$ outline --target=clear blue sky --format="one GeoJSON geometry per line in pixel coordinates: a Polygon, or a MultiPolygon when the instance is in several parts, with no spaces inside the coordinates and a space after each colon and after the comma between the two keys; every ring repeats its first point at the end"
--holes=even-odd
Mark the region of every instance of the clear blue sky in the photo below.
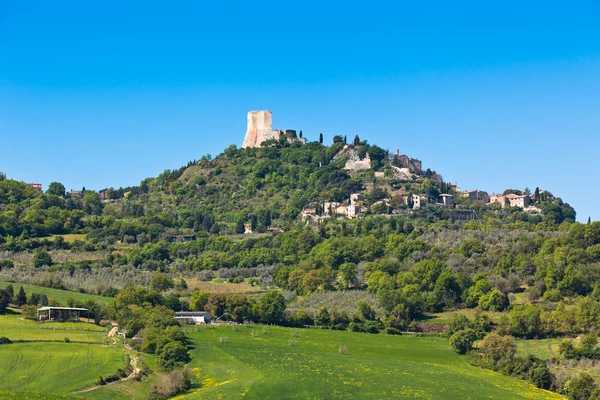
{"type": "Polygon", "coordinates": [[[138,184],[142,179],[180,166],[207,153],[215,155],[231,144],[242,145],[248,110],[268,109],[273,112],[274,128],[301,129],[310,141],[323,132],[328,143],[334,134],[358,135],[372,143],[422,159],[425,168],[433,168],[463,189],[478,188],[493,192],[509,188],[544,187],[576,207],[579,220],[600,219],[600,162],[600,5],[596,2],[417,2],[424,6],[400,5],[407,2],[300,1],[296,2],[110,2],[0,0],[0,167],[10,178],[47,185],[52,181],[62,181],[68,189],[115,187],[138,184]]]}

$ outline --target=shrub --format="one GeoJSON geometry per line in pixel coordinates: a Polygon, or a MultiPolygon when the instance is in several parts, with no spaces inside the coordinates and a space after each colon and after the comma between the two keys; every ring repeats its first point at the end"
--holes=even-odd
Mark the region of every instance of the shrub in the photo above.
{"type": "Polygon", "coordinates": [[[179,394],[185,393],[191,386],[191,372],[187,369],[173,371],[167,374],[160,375],[151,388],[151,396],[152,398],[161,400],[170,398],[179,394]]]}
{"type": "Polygon", "coordinates": [[[0,345],[3,344],[10,344],[13,342],[10,339],[4,336],[0,337],[0,345]]]}
{"type": "Polygon", "coordinates": [[[70,341],[71,340],[67,337],[66,336],[63,340],[65,341],[63,342],[69,343],[70,341]]]}
{"type": "Polygon", "coordinates": [[[476,338],[476,332],[472,329],[468,328],[455,332],[450,338],[450,343],[454,349],[458,354],[465,354],[471,350],[474,342],[476,338]]]}

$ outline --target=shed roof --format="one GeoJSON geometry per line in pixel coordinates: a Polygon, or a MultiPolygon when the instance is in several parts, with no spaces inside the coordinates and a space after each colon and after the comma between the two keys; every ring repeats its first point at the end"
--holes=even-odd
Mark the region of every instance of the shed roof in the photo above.
{"type": "Polygon", "coordinates": [[[78,308],[64,307],[60,307],[46,306],[44,307],[38,308],[38,311],[58,310],[78,311],[89,311],[88,309],[84,308],[78,308]]]}

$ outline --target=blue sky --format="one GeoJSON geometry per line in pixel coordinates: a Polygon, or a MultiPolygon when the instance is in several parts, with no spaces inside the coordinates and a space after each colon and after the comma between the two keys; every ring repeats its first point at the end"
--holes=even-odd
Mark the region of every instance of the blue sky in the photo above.
{"type": "Polygon", "coordinates": [[[335,134],[357,135],[372,143],[422,159],[425,168],[432,168],[464,189],[480,188],[492,192],[509,188],[544,187],[575,207],[579,220],[600,219],[598,206],[600,165],[597,161],[600,139],[600,8],[596,2],[429,2],[418,5],[404,5],[399,2],[237,2],[149,2],[41,2],[0,0],[0,169],[12,178],[46,185],[53,180],[63,182],[68,189],[115,187],[138,184],[142,179],[180,166],[207,153],[215,155],[231,144],[242,145],[247,111],[266,108],[273,112],[274,128],[301,129],[310,141],[323,132],[328,143],[335,134]]]}

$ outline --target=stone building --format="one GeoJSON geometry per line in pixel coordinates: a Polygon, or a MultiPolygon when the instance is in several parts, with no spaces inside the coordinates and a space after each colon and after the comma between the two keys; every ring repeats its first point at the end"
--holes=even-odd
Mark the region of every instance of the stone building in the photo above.
{"type": "Polygon", "coordinates": [[[417,159],[408,157],[407,155],[401,154],[399,153],[399,149],[396,149],[396,153],[392,157],[390,154],[390,158],[396,162],[396,166],[400,168],[408,168],[410,171],[420,173],[422,172],[422,162],[417,159]]]}
{"type": "Polygon", "coordinates": [[[522,195],[510,194],[505,195],[495,194],[491,194],[490,197],[490,204],[498,203],[502,208],[509,207],[516,207],[526,209],[531,203],[531,196],[526,194],[522,195]]]}
{"type": "Polygon", "coordinates": [[[479,190],[466,190],[468,191],[461,192],[461,196],[465,198],[467,198],[474,201],[482,201],[486,202],[486,203],[490,201],[490,197],[488,196],[486,192],[479,190]]]}
{"type": "Polygon", "coordinates": [[[441,202],[440,204],[444,207],[450,208],[454,207],[454,196],[449,194],[440,194],[441,202]]]}

